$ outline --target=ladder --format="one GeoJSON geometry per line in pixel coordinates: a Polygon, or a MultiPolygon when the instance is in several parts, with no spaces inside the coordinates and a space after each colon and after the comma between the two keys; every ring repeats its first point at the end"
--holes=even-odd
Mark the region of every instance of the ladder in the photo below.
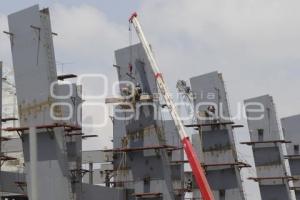
{"type": "Polygon", "coordinates": [[[159,89],[161,94],[162,95],[171,115],[173,119],[178,132],[190,165],[197,184],[200,190],[203,200],[214,200],[213,194],[206,178],[205,173],[199,161],[191,143],[185,131],[184,126],[180,118],[175,105],[171,97],[162,75],[158,67],[158,65],[154,57],[153,53],[147,40],[146,39],[140,24],[137,17],[137,13],[134,13],[130,16],[129,21],[134,27],[138,37],[144,49],[149,62],[154,74],[159,89]]]}

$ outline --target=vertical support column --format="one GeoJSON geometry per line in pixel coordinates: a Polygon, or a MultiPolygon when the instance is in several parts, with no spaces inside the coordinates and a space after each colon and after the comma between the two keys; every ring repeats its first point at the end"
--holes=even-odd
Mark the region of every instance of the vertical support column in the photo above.
{"type": "MultiPolygon", "coordinates": [[[[212,188],[215,199],[222,200],[246,200],[243,187],[241,171],[242,167],[239,163],[242,162],[237,154],[236,137],[232,125],[235,123],[231,121],[230,108],[228,98],[222,74],[216,71],[213,72],[193,77],[190,80],[192,90],[195,98],[194,101],[194,106],[197,124],[193,124],[188,127],[193,127],[198,129],[198,133],[192,135],[192,141],[197,153],[198,158],[206,165],[205,171],[211,188],[212,188]]],[[[193,188],[194,198],[200,198],[199,193],[196,188],[193,188]]],[[[246,165],[247,167],[247,163],[242,163],[246,165]]]]}
{"type": "Polygon", "coordinates": [[[296,178],[293,182],[293,186],[291,189],[295,190],[296,200],[300,200],[300,179],[299,181],[300,175],[300,152],[299,148],[300,144],[300,136],[299,132],[300,128],[300,114],[296,115],[283,118],[281,120],[282,127],[284,135],[286,139],[287,140],[292,142],[288,144],[287,145],[287,155],[285,155],[285,158],[288,159],[291,173],[291,175],[295,177],[296,178]]]}
{"type": "Polygon", "coordinates": [[[92,186],[93,182],[93,163],[89,163],[89,184],[91,184],[92,186]]]}
{"type": "MultiPolygon", "coordinates": [[[[119,183],[115,186],[123,185],[123,187],[130,189],[134,188],[134,194],[146,194],[159,193],[162,199],[167,200],[182,200],[184,196],[181,192],[183,188],[181,184],[181,178],[184,174],[183,163],[178,163],[170,165],[170,161],[174,161],[183,160],[183,150],[169,152],[165,149],[161,149],[157,151],[150,150],[144,151],[139,153],[129,152],[125,154],[120,153],[118,157],[114,158],[114,168],[120,169],[115,180],[119,183]],[[131,157],[134,159],[134,162],[130,161],[131,157]],[[134,180],[129,182],[127,180],[134,180]]],[[[152,146],[159,146],[164,145],[177,146],[182,145],[173,120],[165,120],[160,116],[161,108],[157,100],[151,104],[143,104],[137,100],[136,104],[140,111],[136,117],[132,120],[121,120],[116,117],[113,124],[114,126],[113,136],[114,148],[122,148],[126,147],[130,148],[152,146]]],[[[142,93],[152,95],[157,94],[158,89],[156,83],[156,79],[154,75],[145,51],[141,44],[136,45],[117,50],[115,53],[116,63],[118,67],[118,75],[120,83],[120,88],[121,94],[125,94],[122,91],[129,89],[128,84],[124,84],[124,81],[131,82],[133,87],[138,86],[142,91],[142,93]],[[131,63],[132,71],[128,67],[128,63],[131,63]]],[[[128,116],[126,112],[116,112],[114,116],[128,116]]]]}
{"type": "MultiPolygon", "coordinates": [[[[57,77],[51,27],[49,9],[40,10],[38,5],[36,5],[12,14],[8,15],[9,30],[15,37],[11,46],[14,70],[17,98],[19,109],[19,119],[21,127],[34,127],[48,125],[54,125],[57,123],[71,123],[66,122],[61,119],[57,120],[52,117],[51,112],[53,103],[58,103],[59,99],[53,93],[57,95],[61,89],[57,83],[52,89],[51,84],[57,81],[57,77]]],[[[22,141],[25,165],[27,188],[32,194],[30,200],[40,199],[47,200],[59,199],[68,200],[73,199],[74,194],[72,188],[70,167],[67,152],[67,141],[65,135],[64,128],[59,127],[48,129],[37,129],[36,138],[26,132],[22,141]]],[[[55,115],[60,116],[62,109],[54,109],[55,115]]]]}
{"type": "Polygon", "coordinates": [[[284,199],[293,200],[295,195],[290,189],[289,183],[291,179],[288,166],[285,162],[284,157],[286,150],[284,143],[289,143],[285,139],[280,130],[277,118],[275,105],[272,96],[268,95],[265,95],[249,99],[244,101],[247,116],[248,130],[249,128],[251,142],[243,144],[253,145],[252,147],[257,175],[257,179],[252,177],[252,179],[258,182],[262,199],[263,200],[267,200],[271,199],[278,200],[284,199]]]}
{"type": "Polygon", "coordinates": [[[29,193],[31,196],[30,200],[38,200],[37,180],[37,135],[36,128],[34,127],[30,127],[29,132],[29,142],[30,160],[30,182],[31,188],[30,186],[31,192],[29,193]]]}

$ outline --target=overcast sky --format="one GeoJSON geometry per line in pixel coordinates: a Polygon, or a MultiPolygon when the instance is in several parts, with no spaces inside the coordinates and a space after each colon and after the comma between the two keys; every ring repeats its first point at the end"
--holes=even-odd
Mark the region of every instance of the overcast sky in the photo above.
{"type": "MultiPolygon", "coordinates": [[[[129,44],[128,17],[133,11],[137,11],[148,39],[151,43],[166,80],[170,88],[174,89],[177,79],[188,79],[192,76],[198,75],[216,70],[223,73],[233,114],[236,109],[236,104],[247,98],[268,94],[273,96],[276,104],[279,117],[284,117],[300,113],[300,95],[299,91],[300,77],[300,1],[296,0],[250,0],[246,1],[236,0],[221,1],[215,0],[125,0],[118,1],[114,0],[73,0],[55,1],[12,0],[8,1],[1,1],[0,10],[0,31],[7,30],[7,22],[6,15],[37,3],[42,7],[50,7],[53,30],[59,34],[54,40],[57,62],[66,63],[63,68],[64,73],[104,73],[112,80],[116,80],[116,73],[112,66],[114,62],[113,51],[129,44]]],[[[11,66],[11,57],[9,40],[6,35],[0,33],[0,60],[4,61],[5,68],[11,66]]],[[[103,147],[111,136],[111,125],[99,130],[104,136],[100,143],[86,144],[86,148],[103,147]]],[[[241,140],[249,138],[246,127],[241,132],[241,140]]],[[[58,72],[62,73],[62,65],[58,63],[58,72]]]]}

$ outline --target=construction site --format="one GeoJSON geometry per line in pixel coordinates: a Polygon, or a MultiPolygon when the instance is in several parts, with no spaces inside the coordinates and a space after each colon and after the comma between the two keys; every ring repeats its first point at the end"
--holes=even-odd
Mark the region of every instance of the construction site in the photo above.
{"type": "MultiPolygon", "coordinates": [[[[82,121],[84,109],[83,103],[88,101],[82,84],[83,79],[103,77],[99,75],[80,75],[75,73],[60,73],[57,64],[53,38],[61,36],[52,30],[51,9],[34,6],[13,12],[8,15],[8,30],[0,30],[11,46],[12,70],[7,70],[0,58],[1,90],[0,172],[0,200],[7,200],[197,200],[300,200],[300,114],[281,118],[276,111],[280,104],[275,105],[276,99],[270,94],[263,94],[244,99],[242,112],[245,113],[246,125],[234,120],[225,82],[226,78],[219,70],[203,74],[195,74],[187,80],[178,80],[169,85],[167,81],[173,75],[162,73],[154,51],[140,18],[140,13],[128,13],[128,18],[123,22],[129,24],[130,38],[133,34],[137,39],[137,43],[130,42],[127,46],[121,46],[111,53],[115,61],[111,66],[111,73],[116,73],[119,82],[112,87],[117,88],[117,94],[101,97],[106,108],[112,110],[112,114],[104,119],[112,122],[111,140],[111,147],[98,145],[96,150],[85,150],[82,143],[100,139],[101,135],[89,132],[82,121]],[[246,134],[249,139],[241,141],[237,135],[240,128],[247,128],[246,134]],[[246,159],[242,155],[243,149],[248,149],[250,158],[246,159]],[[168,87],[176,88],[176,98],[168,87]],[[189,115],[188,119],[183,119],[183,115],[189,115]],[[251,183],[255,189],[249,189],[251,183]],[[248,193],[255,193],[255,198],[248,193]]],[[[103,113],[95,113],[101,117],[103,113]]],[[[100,103],[96,100],[93,105],[100,103]]]]}

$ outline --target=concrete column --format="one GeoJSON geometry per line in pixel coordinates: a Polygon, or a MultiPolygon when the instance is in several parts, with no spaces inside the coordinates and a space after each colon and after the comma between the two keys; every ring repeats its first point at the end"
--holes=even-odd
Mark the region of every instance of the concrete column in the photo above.
{"type": "Polygon", "coordinates": [[[37,180],[37,135],[36,128],[34,127],[30,127],[29,132],[29,140],[30,162],[30,178],[31,190],[30,192],[31,200],[38,200],[37,180]]]}
{"type": "Polygon", "coordinates": [[[93,163],[89,163],[89,184],[93,184],[93,163]]]}

